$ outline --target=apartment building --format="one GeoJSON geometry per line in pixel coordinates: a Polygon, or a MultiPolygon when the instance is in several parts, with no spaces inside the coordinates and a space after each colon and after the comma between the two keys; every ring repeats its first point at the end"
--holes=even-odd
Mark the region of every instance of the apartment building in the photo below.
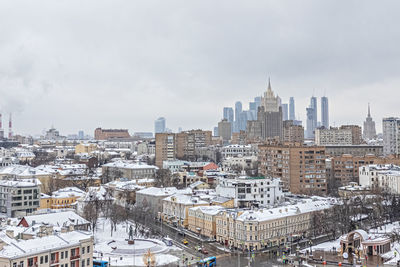
{"type": "Polygon", "coordinates": [[[35,179],[27,179],[25,180],[0,180],[0,212],[5,214],[9,217],[13,217],[27,215],[37,210],[40,206],[40,182],[35,179]]]}
{"type": "Polygon", "coordinates": [[[216,193],[220,196],[234,199],[234,205],[239,208],[257,206],[268,206],[276,204],[283,200],[282,185],[280,179],[275,179],[263,177],[255,177],[242,176],[234,178],[219,178],[217,187],[216,188],[216,193]]]}
{"type": "Polygon", "coordinates": [[[323,128],[319,128],[315,129],[315,144],[318,145],[352,145],[352,130],[350,129],[344,128],[346,129],[330,127],[332,128],[327,129],[323,128]]]}
{"type": "Polygon", "coordinates": [[[9,267],[21,267],[26,266],[30,267],[39,266],[51,266],[88,267],[93,266],[93,237],[90,232],[72,231],[74,232],[60,233],[56,233],[49,235],[26,240],[16,240],[5,234],[4,233],[0,235],[0,266],[9,267]]]}
{"type": "Polygon", "coordinates": [[[196,159],[196,149],[203,147],[206,147],[212,144],[212,131],[204,131],[199,129],[197,130],[184,131],[176,134],[176,139],[177,143],[176,150],[176,157],[180,159],[185,159],[192,160],[196,159]]]}
{"type": "Polygon", "coordinates": [[[285,142],[298,143],[304,143],[304,127],[300,125],[295,125],[293,121],[291,120],[286,120],[288,121],[283,121],[283,141],[285,142]]]}
{"type": "Polygon", "coordinates": [[[399,155],[400,153],[400,118],[390,117],[388,118],[383,118],[382,122],[383,134],[383,151],[384,155],[399,155]]]}
{"type": "Polygon", "coordinates": [[[315,198],[304,200],[296,204],[269,209],[247,210],[228,210],[219,212],[216,216],[216,237],[217,241],[231,247],[243,250],[258,250],[272,246],[281,245],[288,241],[289,236],[306,236],[312,226],[312,214],[331,208],[332,205],[328,199],[319,198],[315,198]]]}
{"type": "Polygon", "coordinates": [[[280,178],[284,189],[293,193],[312,194],[326,194],[327,190],[327,183],[325,159],[326,159],[325,148],[321,146],[306,146],[298,144],[278,143],[274,144],[269,144],[259,145],[259,173],[265,176],[280,178]]]}
{"type": "Polygon", "coordinates": [[[333,156],[340,156],[344,154],[349,154],[353,156],[363,157],[369,154],[372,154],[378,157],[383,155],[383,146],[379,145],[372,145],[362,144],[360,145],[326,145],[325,148],[326,155],[333,156]]]}
{"type": "Polygon", "coordinates": [[[171,161],[176,159],[176,152],[177,148],[176,139],[176,135],[172,133],[156,133],[155,138],[155,163],[157,167],[162,168],[163,166],[163,162],[166,161],[171,161]]]}

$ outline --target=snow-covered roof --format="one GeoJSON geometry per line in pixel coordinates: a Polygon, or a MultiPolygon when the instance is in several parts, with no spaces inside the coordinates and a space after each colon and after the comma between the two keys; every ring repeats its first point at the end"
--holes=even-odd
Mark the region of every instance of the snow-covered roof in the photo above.
{"type": "Polygon", "coordinates": [[[66,187],[53,192],[52,195],[53,198],[65,198],[73,196],[80,197],[85,195],[85,192],[82,190],[76,187],[66,187]]]}
{"type": "Polygon", "coordinates": [[[11,187],[33,187],[41,185],[40,181],[36,179],[26,179],[22,180],[0,180],[0,186],[11,187]]]}
{"type": "Polygon", "coordinates": [[[7,166],[0,169],[0,174],[2,175],[6,175],[25,176],[45,175],[49,175],[50,173],[46,171],[36,168],[26,165],[10,165],[12,166],[7,166]]]}
{"type": "Polygon", "coordinates": [[[249,210],[244,212],[239,216],[238,216],[237,220],[242,221],[266,221],[273,220],[290,216],[293,216],[302,213],[306,213],[326,209],[331,207],[331,203],[327,200],[315,200],[310,199],[296,204],[290,205],[269,209],[249,210]]]}
{"type": "Polygon", "coordinates": [[[141,190],[136,193],[139,194],[155,196],[169,196],[175,194],[178,190],[177,188],[173,187],[160,188],[154,187],[150,187],[141,190]]]}
{"type": "Polygon", "coordinates": [[[103,165],[105,167],[109,167],[127,169],[152,169],[156,170],[159,168],[157,167],[152,165],[148,165],[144,163],[140,162],[125,161],[119,160],[120,161],[116,161],[108,163],[103,165]]]}
{"type": "Polygon", "coordinates": [[[199,196],[195,196],[183,194],[176,194],[165,198],[163,201],[168,201],[178,203],[184,205],[205,204],[207,204],[210,203],[206,201],[201,199],[199,196]]]}
{"type": "Polygon", "coordinates": [[[25,255],[29,255],[42,253],[47,251],[70,247],[75,246],[80,244],[80,240],[84,240],[92,237],[91,233],[87,232],[79,231],[72,231],[74,232],[63,233],[51,235],[39,238],[36,238],[28,240],[15,240],[10,238],[4,233],[0,233],[0,239],[6,243],[6,244],[0,252],[0,257],[9,258],[18,258],[25,255]]]}
{"type": "Polygon", "coordinates": [[[197,206],[189,209],[195,211],[200,211],[205,214],[210,215],[215,215],[219,213],[220,211],[225,210],[225,208],[221,206],[197,206]]]}
{"type": "Polygon", "coordinates": [[[72,211],[65,211],[61,212],[58,212],[45,214],[35,215],[26,216],[22,219],[25,219],[29,226],[32,226],[34,224],[48,224],[54,226],[60,226],[60,227],[64,226],[75,225],[88,224],[89,222],[74,212],[72,211]]]}

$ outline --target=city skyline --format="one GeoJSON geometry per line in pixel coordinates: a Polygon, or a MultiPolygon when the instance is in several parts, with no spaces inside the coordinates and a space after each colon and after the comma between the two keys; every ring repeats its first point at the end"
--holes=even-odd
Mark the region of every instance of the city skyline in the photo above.
{"type": "Polygon", "coordinates": [[[72,1],[68,4],[49,2],[46,9],[40,9],[28,0],[12,4],[0,3],[0,28],[3,34],[0,69],[0,108],[3,114],[13,112],[15,134],[38,134],[53,125],[62,132],[93,131],[96,127],[115,128],[127,128],[131,131],[152,131],[154,120],[161,116],[167,118],[169,127],[175,131],[178,127],[212,129],[221,118],[221,109],[239,100],[245,104],[264,91],[266,78],[270,75],[275,90],[286,103],[292,95],[296,100],[296,115],[305,123],[305,109],[312,94],[329,97],[331,107],[338,106],[330,111],[330,125],[353,124],[362,125],[367,102],[374,107],[374,118],[379,133],[382,128],[382,118],[398,114],[396,99],[400,96],[398,73],[400,55],[397,48],[400,33],[389,31],[387,25],[397,25],[400,19],[395,11],[400,7],[400,2],[391,2],[391,8],[368,1],[363,2],[363,9],[350,1],[343,12],[343,5],[333,1],[327,2],[310,1],[302,4],[283,1],[259,3],[249,6],[239,3],[224,2],[213,10],[206,2],[183,5],[160,2],[125,3],[123,11],[119,5],[89,1],[84,4],[72,1]],[[376,92],[391,98],[376,97],[376,92]],[[230,9],[222,8],[224,4],[230,4],[230,9]],[[358,105],[351,105],[356,98],[358,105]],[[266,9],[271,16],[265,16],[266,9]],[[286,16],[280,16],[284,9],[286,16]],[[71,15],[76,19],[71,23],[71,15]]]}

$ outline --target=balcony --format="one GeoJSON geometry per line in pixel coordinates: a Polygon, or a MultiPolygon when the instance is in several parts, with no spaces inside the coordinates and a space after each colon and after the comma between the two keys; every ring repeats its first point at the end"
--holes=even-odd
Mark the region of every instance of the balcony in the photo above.
{"type": "Polygon", "coordinates": [[[39,264],[35,263],[32,265],[28,265],[28,267],[38,267],[38,265],[39,264]]]}
{"type": "Polygon", "coordinates": [[[74,255],[70,257],[70,261],[71,260],[79,259],[80,257],[80,255],[74,255]]]}
{"type": "Polygon", "coordinates": [[[51,260],[50,263],[52,265],[60,263],[59,262],[59,260],[57,259],[53,260],[51,260]]]}

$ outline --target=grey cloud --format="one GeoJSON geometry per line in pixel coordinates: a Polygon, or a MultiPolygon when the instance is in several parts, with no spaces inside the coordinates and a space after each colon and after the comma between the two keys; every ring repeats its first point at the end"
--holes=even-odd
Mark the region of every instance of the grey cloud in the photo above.
{"type": "Polygon", "coordinates": [[[240,100],[247,106],[247,102],[265,90],[267,76],[271,76],[274,89],[286,102],[291,95],[297,99],[297,111],[304,121],[304,109],[313,91],[319,96],[325,93],[330,97],[331,117],[337,123],[361,123],[365,115],[367,102],[372,102],[374,119],[379,122],[382,116],[398,115],[397,102],[386,98],[395,99],[400,97],[398,71],[400,67],[398,18],[400,3],[395,1],[273,1],[88,1],[17,1],[0,3],[0,89],[3,96],[0,102],[2,109],[19,109],[15,119],[16,130],[25,133],[37,133],[53,124],[66,134],[81,129],[92,132],[95,127],[127,127],[133,131],[146,130],[152,131],[154,118],[166,116],[168,127],[175,129],[179,126],[186,128],[211,128],[222,116],[222,107],[240,100]]]}

